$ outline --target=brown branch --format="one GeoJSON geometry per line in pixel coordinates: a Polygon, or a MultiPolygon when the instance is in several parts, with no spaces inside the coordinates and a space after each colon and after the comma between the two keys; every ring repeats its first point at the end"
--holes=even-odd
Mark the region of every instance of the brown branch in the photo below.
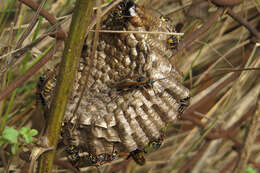
{"type": "Polygon", "coordinates": [[[235,20],[247,28],[251,33],[252,34],[259,40],[260,40],[260,35],[258,31],[249,23],[247,22],[248,21],[239,16],[235,13],[229,8],[227,10],[227,14],[233,18],[235,20]]]}
{"type": "MultiPolygon", "coordinates": [[[[43,9],[41,10],[40,11],[40,15],[44,17],[47,21],[49,21],[50,24],[54,25],[58,24],[58,23],[55,17],[45,10],[43,9]]],[[[39,6],[38,4],[30,0],[18,0],[22,3],[26,5],[34,10],[37,10],[39,6]]],[[[61,40],[65,40],[66,39],[66,35],[64,31],[63,32],[60,26],[58,28],[59,33],[58,31],[55,35],[51,36],[61,40]]]]}

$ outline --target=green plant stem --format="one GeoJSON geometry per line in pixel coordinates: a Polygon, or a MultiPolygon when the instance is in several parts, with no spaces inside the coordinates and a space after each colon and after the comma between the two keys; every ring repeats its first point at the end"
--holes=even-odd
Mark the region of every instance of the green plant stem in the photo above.
{"type": "Polygon", "coordinates": [[[62,60],[60,65],[60,69],[57,82],[57,87],[55,88],[55,92],[54,99],[51,105],[50,109],[50,113],[48,121],[48,126],[45,134],[47,138],[48,147],[52,147],[54,149],[41,156],[39,167],[39,173],[52,173],[52,166],[56,149],[57,143],[59,138],[60,130],[60,126],[63,116],[65,112],[67,101],[70,94],[78,65],[83,44],[84,39],[84,35],[86,34],[88,23],[89,23],[93,7],[95,0],[77,0],[76,3],[73,16],[68,39],[67,39],[64,51],[62,60]]]}
{"type": "Polygon", "coordinates": [[[9,102],[5,113],[4,114],[4,115],[1,120],[0,129],[0,131],[4,131],[3,130],[5,126],[6,120],[7,122],[9,112],[13,104],[17,91],[18,90],[14,90],[11,95],[11,98],[9,102]]]}

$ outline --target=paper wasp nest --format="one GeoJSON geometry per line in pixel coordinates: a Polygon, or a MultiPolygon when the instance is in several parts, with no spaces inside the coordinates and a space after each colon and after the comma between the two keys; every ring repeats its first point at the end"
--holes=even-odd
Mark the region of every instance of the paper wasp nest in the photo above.
{"type": "MultiPolygon", "coordinates": [[[[70,148],[67,150],[72,160],[76,162],[81,160],[81,153],[87,153],[85,157],[89,164],[98,165],[114,159],[118,153],[131,153],[134,159],[136,153],[143,150],[148,144],[153,142],[159,146],[163,136],[162,129],[170,122],[174,122],[189,103],[189,90],[184,87],[180,82],[182,77],[175,67],[169,60],[172,54],[172,48],[167,41],[171,36],[166,34],[155,34],[141,33],[142,31],[165,32],[175,32],[174,27],[170,23],[162,19],[160,15],[156,15],[146,11],[131,1],[123,1],[108,14],[103,20],[101,26],[101,30],[140,31],[140,33],[100,33],[95,59],[89,58],[92,50],[92,44],[87,45],[84,56],[81,60],[73,92],[68,102],[67,109],[62,127],[62,137],[70,148]],[[88,69],[91,75],[86,80],[86,76],[88,69]]],[[[43,96],[47,104],[51,101],[47,96],[43,96]]]]}

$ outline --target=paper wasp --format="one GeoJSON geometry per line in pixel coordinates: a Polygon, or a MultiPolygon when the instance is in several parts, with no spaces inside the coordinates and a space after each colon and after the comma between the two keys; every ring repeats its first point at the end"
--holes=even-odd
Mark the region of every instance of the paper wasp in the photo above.
{"type": "Polygon", "coordinates": [[[88,165],[97,166],[97,167],[110,162],[117,158],[118,154],[118,152],[116,151],[114,151],[114,147],[113,145],[113,149],[111,154],[106,153],[98,154],[99,155],[95,154],[89,153],[83,157],[84,161],[88,163],[88,165]]]}
{"type": "Polygon", "coordinates": [[[162,136],[155,140],[150,142],[149,144],[151,145],[154,150],[158,150],[161,146],[163,142],[164,139],[164,135],[162,135],[162,136]]]}
{"type": "Polygon", "coordinates": [[[169,20],[169,18],[164,16],[165,15],[161,15],[160,17],[161,21],[166,22],[170,21],[169,20]]]}
{"type": "MultiPolygon", "coordinates": [[[[178,36],[173,35],[171,36],[167,39],[167,44],[169,48],[173,49],[177,49],[178,45],[180,41],[180,37],[178,36]]],[[[180,23],[178,24],[177,24],[174,30],[176,31],[174,32],[180,32],[183,26],[184,25],[180,23]]]]}
{"type": "MultiPolygon", "coordinates": [[[[169,37],[168,36],[167,43],[168,47],[172,49],[177,49],[178,44],[180,41],[179,37],[174,35],[173,35],[169,37]]],[[[169,18],[164,16],[165,15],[161,15],[160,18],[161,21],[165,22],[169,22],[170,20],[169,18]]],[[[172,27],[174,28],[168,28],[169,31],[173,30],[175,32],[180,32],[182,26],[180,27],[176,27],[178,28],[172,27]]]]}
{"type": "Polygon", "coordinates": [[[41,93],[43,97],[48,97],[55,87],[56,86],[56,82],[55,71],[47,71],[46,73],[41,76],[39,81],[38,86],[41,90],[41,93]]]}
{"type": "Polygon", "coordinates": [[[110,162],[114,160],[117,156],[118,155],[117,152],[113,152],[112,154],[104,153],[97,156],[96,166],[99,166],[110,162]]]}
{"type": "Polygon", "coordinates": [[[65,150],[66,151],[68,160],[70,161],[72,165],[78,167],[81,163],[82,162],[87,163],[87,165],[95,165],[96,167],[97,163],[97,156],[94,155],[86,152],[82,153],[79,153],[79,148],[73,145],[68,146],[65,150]]]}
{"type": "Polygon", "coordinates": [[[179,104],[180,102],[180,107],[178,109],[179,114],[182,114],[186,106],[187,108],[189,106],[190,98],[191,97],[187,97],[183,99],[180,99],[179,104]]]}
{"type": "Polygon", "coordinates": [[[64,150],[66,151],[68,160],[73,164],[71,165],[76,165],[78,164],[80,160],[79,151],[78,147],[77,147],[73,145],[72,145],[68,147],[64,150]]]}
{"type": "Polygon", "coordinates": [[[136,89],[143,89],[143,88],[147,89],[152,88],[154,83],[157,81],[165,79],[165,78],[154,80],[151,78],[140,76],[134,79],[128,79],[118,83],[115,86],[114,84],[114,89],[115,87],[117,91],[122,92],[127,92],[132,91],[136,89]]]}
{"type": "Polygon", "coordinates": [[[131,156],[135,162],[140,165],[144,165],[146,161],[144,156],[144,152],[141,150],[137,149],[131,152],[130,153],[128,157],[127,158],[128,160],[131,156]]]}
{"type": "Polygon", "coordinates": [[[115,9],[110,15],[115,21],[120,22],[125,22],[124,20],[130,17],[131,17],[130,14],[129,9],[134,6],[134,4],[133,0],[124,0],[124,1],[119,3],[117,7],[115,9]]]}
{"type": "Polygon", "coordinates": [[[63,122],[62,121],[61,126],[60,134],[64,141],[65,140],[69,140],[71,137],[71,135],[72,131],[71,131],[73,127],[73,125],[71,123],[67,122],[63,122]]]}
{"type": "Polygon", "coordinates": [[[153,150],[157,150],[161,147],[164,140],[165,135],[164,132],[162,132],[159,138],[156,139],[149,142],[147,146],[145,147],[144,152],[147,153],[149,152],[152,147],[153,150]]]}
{"type": "Polygon", "coordinates": [[[46,72],[41,76],[40,77],[39,82],[37,84],[36,96],[37,104],[42,104],[40,105],[46,106],[46,102],[51,96],[54,89],[56,85],[56,80],[55,73],[57,72],[49,70],[46,72]]]}
{"type": "Polygon", "coordinates": [[[173,49],[177,49],[177,48],[179,41],[178,37],[173,35],[171,36],[167,39],[167,43],[169,47],[169,48],[173,49]]]}

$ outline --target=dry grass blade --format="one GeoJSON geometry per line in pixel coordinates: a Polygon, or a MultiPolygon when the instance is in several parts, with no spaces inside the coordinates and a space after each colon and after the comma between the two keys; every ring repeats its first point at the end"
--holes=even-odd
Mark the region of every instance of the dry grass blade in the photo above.
{"type": "MultiPolygon", "coordinates": [[[[236,166],[234,170],[235,173],[241,173],[245,171],[242,171],[246,169],[248,160],[251,154],[252,148],[257,134],[257,130],[259,129],[260,118],[259,114],[260,116],[259,108],[260,110],[260,100],[259,100],[257,102],[257,107],[255,112],[252,116],[250,120],[249,126],[246,130],[244,138],[243,147],[238,161],[236,166]]],[[[259,95],[259,93],[257,94],[259,95]]],[[[259,98],[258,96],[258,100],[259,98]]]]}
{"type": "MultiPolygon", "coordinates": [[[[35,26],[37,22],[39,15],[40,12],[46,2],[46,0],[42,1],[34,16],[33,17],[31,22],[28,27],[23,33],[19,39],[16,45],[15,50],[21,47],[24,41],[28,36],[32,30],[35,26]]],[[[12,65],[14,62],[13,56],[11,56],[7,61],[8,65],[12,65]]],[[[21,59],[20,60],[21,62],[21,59]]]]}

